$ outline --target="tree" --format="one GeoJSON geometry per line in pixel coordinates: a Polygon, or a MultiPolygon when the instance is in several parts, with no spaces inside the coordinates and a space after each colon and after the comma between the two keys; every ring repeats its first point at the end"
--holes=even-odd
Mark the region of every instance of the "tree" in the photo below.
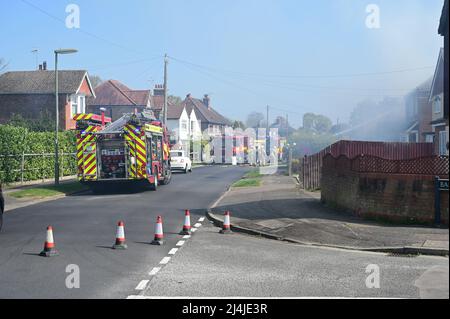
{"type": "Polygon", "coordinates": [[[323,115],[317,115],[313,113],[306,113],[303,118],[303,129],[317,133],[322,134],[328,133],[330,130],[332,126],[332,121],[327,117],[323,115]]]}
{"type": "Polygon", "coordinates": [[[168,104],[175,105],[181,104],[183,100],[182,99],[181,97],[172,95],[169,95],[168,98],[168,104]]]}
{"type": "Polygon", "coordinates": [[[236,120],[233,123],[233,129],[237,129],[239,128],[243,130],[247,129],[246,128],[245,125],[242,121],[236,120]]]}
{"type": "Polygon", "coordinates": [[[29,119],[24,117],[20,114],[12,114],[11,118],[8,124],[17,127],[21,127],[26,128],[31,131],[38,132],[52,132],[55,128],[54,116],[47,110],[42,110],[39,114],[38,118],[29,119]]]}
{"type": "Polygon", "coordinates": [[[249,128],[265,127],[265,118],[263,114],[259,112],[253,112],[249,114],[246,121],[246,126],[249,128]]]}
{"type": "Polygon", "coordinates": [[[89,77],[91,82],[92,86],[94,89],[104,82],[99,76],[95,75],[92,75],[89,77]]]}
{"type": "Polygon", "coordinates": [[[6,63],[4,59],[0,58],[0,74],[2,74],[6,69],[8,65],[8,63],[6,63]]]}

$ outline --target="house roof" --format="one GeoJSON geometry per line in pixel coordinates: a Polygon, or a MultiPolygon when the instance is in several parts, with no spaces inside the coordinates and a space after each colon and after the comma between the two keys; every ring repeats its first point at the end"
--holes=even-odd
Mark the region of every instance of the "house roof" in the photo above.
{"type": "Polygon", "coordinates": [[[133,90],[128,87],[120,82],[116,80],[108,80],[99,85],[96,89],[96,98],[89,98],[87,101],[87,105],[104,106],[147,106],[150,98],[150,90],[133,90]]]}
{"type": "Polygon", "coordinates": [[[168,107],[167,114],[167,118],[170,119],[179,119],[181,116],[185,107],[185,106],[181,104],[176,104],[178,105],[169,105],[168,107]]]}
{"type": "Polygon", "coordinates": [[[442,93],[443,93],[444,87],[444,49],[442,48],[441,47],[440,51],[432,83],[429,100],[432,101],[433,97],[442,93]]]}
{"type": "Polygon", "coordinates": [[[440,20],[439,28],[438,29],[438,33],[443,36],[448,35],[448,29],[449,9],[449,0],[445,0],[445,2],[442,10],[442,14],[440,20]]]}
{"type": "Polygon", "coordinates": [[[201,122],[204,122],[213,124],[226,125],[231,125],[231,122],[226,118],[216,111],[211,107],[208,108],[201,100],[192,97],[188,95],[184,101],[180,105],[186,108],[186,109],[189,114],[193,108],[198,118],[201,122]]]}
{"type": "MultiPolygon", "coordinates": [[[[7,72],[0,76],[0,94],[54,94],[55,90],[55,71],[40,70],[38,71],[21,71],[7,72]]],[[[95,95],[88,77],[87,71],[81,70],[62,70],[58,72],[59,82],[59,92],[63,94],[73,94],[78,92],[84,79],[86,78],[92,94],[95,95]]]]}

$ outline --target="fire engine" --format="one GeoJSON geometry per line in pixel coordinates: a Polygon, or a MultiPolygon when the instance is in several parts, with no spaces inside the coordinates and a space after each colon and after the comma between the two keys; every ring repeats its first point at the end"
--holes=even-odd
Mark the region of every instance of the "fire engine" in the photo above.
{"type": "Polygon", "coordinates": [[[99,192],[110,184],[132,182],[150,186],[151,189],[156,190],[158,186],[170,183],[171,175],[168,132],[165,126],[150,113],[125,114],[116,121],[107,125],[111,120],[102,116],[91,114],[79,114],[75,116],[77,135],[77,146],[78,178],[80,182],[87,185],[95,192],[99,192]]]}

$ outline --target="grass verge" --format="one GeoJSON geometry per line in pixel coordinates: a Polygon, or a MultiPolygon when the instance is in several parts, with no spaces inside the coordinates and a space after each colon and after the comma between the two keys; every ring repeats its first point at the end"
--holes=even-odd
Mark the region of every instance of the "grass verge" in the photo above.
{"type": "Polygon", "coordinates": [[[71,182],[69,183],[65,183],[58,186],[51,185],[45,186],[39,186],[13,192],[12,192],[7,195],[19,199],[28,198],[43,198],[66,194],[67,195],[88,189],[87,186],[83,185],[78,182],[71,182]]]}
{"type": "Polygon", "coordinates": [[[262,181],[261,178],[263,176],[259,173],[259,169],[253,169],[253,170],[244,175],[241,180],[238,181],[233,184],[232,187],[256,187],[260,186],[262,181]]]}

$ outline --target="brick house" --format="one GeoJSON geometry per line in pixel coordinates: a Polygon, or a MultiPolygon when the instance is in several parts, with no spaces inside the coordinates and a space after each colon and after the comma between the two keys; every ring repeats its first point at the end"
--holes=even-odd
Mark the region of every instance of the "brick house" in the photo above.
{"type": "Polygon", "coordinates": [[[107,80],[95,88],[96,96],[87,99],[87,112],[99,114],[102,108],[106,109],[105,114],[114,121],[122,117],[126,113],[142,112],[145,109],[150,109],[151,103],[151,97],[150,90],[133,90],[120,82],[115,80],[107,80]]]}
{"type": "Polygon", "coordinates": [[[432,124],[435,131],[436,131],[435,144],[437,154],[449,156],[449,149],[448,145],[449,135],[449,89],[450,85],[449,78],[449,49],[450,51],[449,42],[449,0],[445,0],[439,25],[438,32],[440,35],[444,37],[444,47],[440,52],[438,63],[436,68],[435,77],[437,80],[435,85],[429,98],[439,103],[440,105],[436,105],[436,112],[438,107],[440,107],[440,112],[433,115],[433,120],[432,124]]]}
{"type": "Polygon", "coordinates": [[[442,155],[448,155],[448,150],[447,146],[448,138],[448,118],[445,120],[444,113],[444,50],[441,48],[439,55],[430,93],[429,101],[432,105],[432,119],[431,124],[434,135],[435,150],[435,154],[442,155]]]}
{"type": "MultiPolygon", "coordinates": [[[[23,71],[9,72],[5,73],[0,76],[0,124],[4,124],[8,122],[13,114],[20,114],[25,118],[30,120],[38,118],[42,111],[46,111],[50,114],[54,116],[55,112],[55,71],[49,71],[44,69],[35,71],[23,71]]],[[[87,71],[81,70],[62,70],[58,71],[59,83],[59,117],[60,129],[65,130],[75,129],[75,121],[71,118],[78,113],[84,113],[86,110],[86,99],[96,95],[90,81],[87,71]]]]}
{"type": "Polygon", "coordinates": [[[431,112],[432,105],[429,101],[433,77],[431,77],[416,88],[405,97],[405,101],[407,128],[404,134],[404,140],[407,142],[417,143],[428,142],[432,143],[434,134],[431,124],[432,118],[432,110],[431,112]]]}

